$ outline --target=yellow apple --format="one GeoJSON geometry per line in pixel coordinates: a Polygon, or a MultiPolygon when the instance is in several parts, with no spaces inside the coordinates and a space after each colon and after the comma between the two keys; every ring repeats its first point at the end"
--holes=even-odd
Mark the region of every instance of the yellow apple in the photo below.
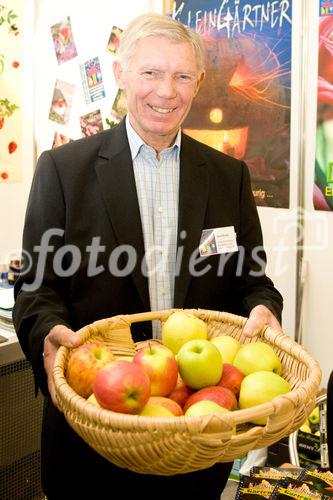
{"type": "Polygon", "coordinates": [[[279,358],[271,346],[261,341],[258,341],[242,345],[236,354],[233,361],[233,365],[241,371],[244,375],[248,375],[254,372],[264,370],[274,372],[281,376],[282,370],[282,365],[279,358]]]}
{"type": "Polygon", "coordinates": [[[308,425],[304,424],[298,429],[301,431],[305,433],[310,433],[312,432],[310,427],[308,425]]]}
{"type": "MultiPolygon", "coordinates": [[[[269,402],[274,398],[280,395],[290,392],[291,388],[289,383],[279,375],[271,371],[257,371],[246,376],[241,383],[239,398],[239,408],[244,409],[259,405],[263,403],[269,402]]],[[[252,423],[259,425],[265,425],[268,417],[258,417],[251,420],[252,423]]]]}
{"type": "Polygon", "coordinates": [[[172,351],[176,355],[183,345],[190,340],[199,339],[207,339],[207,327],[204,321],[189,313],[184,311],[177,311],[169,316],[169,317],[163,325],[162,330],[162,343],[172,351]]]}
{"type": "Polygon", "coordinates": [[[195,403],[189,407],[185,413],[185,416],[201,416],[209,414],[218,413],[226,413],[229,411],[213,401],[209,400],[202,400],[195,403]]]}
{"type": "Polygon", "coordinates": [[[241,345],[239,341],[232,337],[227,335],[221,335],[223,336],[218,336],[210,340],[219,350],[222,356],[223,363],[227,363],[232,364],[235,356],[241,345]]]}
{"type": "Polygon", "coordinates": [[[101,407],[96,399],[95,395],[94,394],[93,392],[87,399],[87,403],[88,402],[98,407],[101,407]]]}
{"type": "Polygon", "coordinates": [[[139,414],[139,415],[143,416],[156,417],[175,417],[175,415],[169,410],[165,407],[159,404],[147,403],[144,407],[139,414]]]}

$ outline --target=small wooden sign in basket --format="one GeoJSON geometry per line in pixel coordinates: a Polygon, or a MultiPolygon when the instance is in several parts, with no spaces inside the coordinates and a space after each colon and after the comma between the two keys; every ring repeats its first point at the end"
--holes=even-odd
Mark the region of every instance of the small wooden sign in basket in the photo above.
{"type": "MultiPolygon", "coordinates": [[[[247,409],[218,414],[196,417],[183,416],[171,418],[138,416],[112,412],[92,405],[73,391],[66,381],[66,369],[71,349],[62,346],[58,351],[53,372],[59,405],[72,428],[98,453],[116,465],[140,473],[166,475],[185,473],[209,467],[218,462],[229,462],[241,457],[251,450],[268,446],[293,432],[300,427],[315,405],[316,394],[321,380],[321,371],[319,365],[304,348],[282,333],[266,327],[254,338],[247,337],[242,333],[246,318],[222,312],[197,309],[188,311],[207,322],[209,340],[219,335],[230,335],[242,343],[263,341],[271,345],[281,360],[283,367],[282,376],[291,384],[292,392],[276,397],[270,402],[247,409]],[[266,426],[259,426],[250,423],[254,417],[268,416],[266,426]],[[236,425],[236,434],[232,431],[236,425]]],[[[175,308],[165,311],[121,315],[97,321],[78,330],[84,343],[101,340],[108,344],[115,355],[133,355],[139,346],[133,342],[130,329],[130,323],[158,319],[163,324],[175,308]]]]}

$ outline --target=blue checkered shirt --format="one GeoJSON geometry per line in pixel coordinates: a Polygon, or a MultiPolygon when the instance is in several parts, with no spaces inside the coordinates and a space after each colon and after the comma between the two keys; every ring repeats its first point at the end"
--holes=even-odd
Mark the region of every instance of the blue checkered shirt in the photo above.
{"type": "MultiPolygon", "coordinates": [[[[173,308],[177,244],[178,208],[179,174],[179,158],[181,139],[180,129],[173,145],[160,153],[160,160],[156,156],[156,151],[145,143],[132,127],[127,116],[126,121],[126,129],[132,158],[138,199],[142,225],[148,274],[150,305],[152,311],[173,308]]],[[[153,334],[155,338],[160,336],[159,322],[153,322],[153,334]]]]}

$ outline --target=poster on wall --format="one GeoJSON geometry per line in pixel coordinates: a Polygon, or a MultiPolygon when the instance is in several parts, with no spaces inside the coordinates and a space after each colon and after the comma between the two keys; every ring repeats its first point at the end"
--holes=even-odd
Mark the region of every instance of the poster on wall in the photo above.
{"type": "Polygon", "coordinates": [[[184,124],[185,133],[225,153],[245,161],[250,169],[253,192],[258,206],[289,208],[290,156],[291,59],[292,21],[292,9],[291,0],[271,1],[241,0],[195,0],[164,2],[164,12],[196,30],[203,37],[206,47],[206,77],[201,89],[184,124]]]}
{"type": "Polygon", "coordinates": [[[320,8],[319,29],[318,62],[317,110],[316,149],[313,200],[314,210],[333,211],[333,5],[328,2],[321,2],[320,8]]]}
{"type": "Polygon", "coordinates": [[[22,35],[21,31],[23,12],[23,0],[9,0],[6,2],[3,0],[0,5],[0,86],[1,90],[0,97],[0,182],[4,183],[13,182],[20,182],[22,177],[22,49],[22,35]]]}

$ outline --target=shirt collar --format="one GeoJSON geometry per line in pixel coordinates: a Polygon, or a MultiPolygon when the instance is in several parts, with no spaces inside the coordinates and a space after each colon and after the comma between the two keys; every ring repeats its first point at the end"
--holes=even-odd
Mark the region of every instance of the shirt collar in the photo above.
{"type": "MultiPolygon", "coordinates": [[[[137,133],[132,126],[127,115],[125,119],[126,130],[132,159],[133,161],[139,153],[143,145],[149,147],[137,133]]],[[[175,140],[173,144],[170,148],[165,148],[171,150],[177,150],[177,159],[179,158],[179,154],[181,143],[181,129],[179,129],[175,140]]]]}

